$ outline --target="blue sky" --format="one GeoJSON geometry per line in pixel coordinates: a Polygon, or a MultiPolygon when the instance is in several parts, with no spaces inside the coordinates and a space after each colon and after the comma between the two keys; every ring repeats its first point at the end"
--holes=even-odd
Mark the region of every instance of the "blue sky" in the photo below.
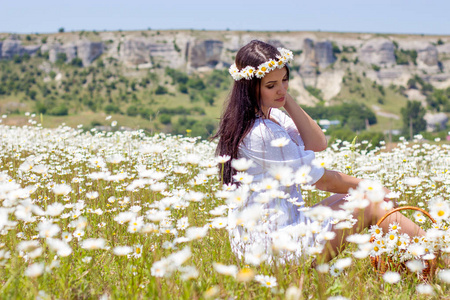
{"type": "Polygon", "coordinates": [[[288,1],[213,0],[205,1],[188,0],[178,1],[162,0],[158,1],[130,0],[71,0],[0,0],[0,32],[23,33],[48,33],[55,32],[62,26],[66,31],[91,30],[103,31],[108,30],[181,29],[229,30],[310,31],[366,32],[385,33],[435,34],[442,35],[450,35],[450,0],[444,0],[391,0],[349,0],[333,1],[329,0],[303,1],[292,0],[288,1]]]}

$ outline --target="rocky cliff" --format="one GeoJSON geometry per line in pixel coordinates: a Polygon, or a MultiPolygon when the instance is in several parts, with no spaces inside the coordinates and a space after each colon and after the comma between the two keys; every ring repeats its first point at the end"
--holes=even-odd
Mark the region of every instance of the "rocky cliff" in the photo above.
{"type": "Polygon", "coordinates": [[[17,55],[43,53],[48,52],[50,62],[54,62],[59,58],[65,58],[68,63],[78,57],[84,66],[90,66],[98,57],[105,61],[112,59],[134,68],[170,67],[180,69],[189,73],[227,67],[231,64],[238,49],[253,39],[261,39],[274,45],[291,49],[296,54],[292,69],[300,75],[300,79],[292,82],[292,88],[304,92],[304,86],[313,86],[321,89],[325,100],[330,99],[339,93],[345,70],[350,70],[362,74],[382,85],[396,84],[406,86],[408,80],[417,75],[427,82],[439,88],[450,87],[450,36],[388,35],[345,33],[307,32],[237,32],[225,31],[221,32],[211,31],[150,31],[81,33],[73,32],[45,35],[45,44],[41,38],[30,40],[21,35],[0,34],[0,59],[10,59],[17,55]]]}

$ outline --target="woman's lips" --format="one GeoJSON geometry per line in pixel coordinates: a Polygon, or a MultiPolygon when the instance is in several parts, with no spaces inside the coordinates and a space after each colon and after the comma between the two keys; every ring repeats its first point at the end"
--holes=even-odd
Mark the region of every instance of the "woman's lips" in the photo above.
{"type": "Polygon", "coordinates": [[[285,97],[280,97],[282,98],[275,99],[275,101],[280,102],[284,101],[285,97]]]}

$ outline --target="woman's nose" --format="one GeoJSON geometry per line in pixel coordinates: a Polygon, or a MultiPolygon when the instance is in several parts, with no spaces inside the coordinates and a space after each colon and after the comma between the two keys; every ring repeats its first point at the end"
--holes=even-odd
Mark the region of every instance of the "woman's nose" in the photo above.
{"type": "Polygon", "coordinates": [[[283,95],[287,92],[287,88],[283,85],[281,85],[281,86],[277,91],[277,92],[279,95],[283,95]]]}

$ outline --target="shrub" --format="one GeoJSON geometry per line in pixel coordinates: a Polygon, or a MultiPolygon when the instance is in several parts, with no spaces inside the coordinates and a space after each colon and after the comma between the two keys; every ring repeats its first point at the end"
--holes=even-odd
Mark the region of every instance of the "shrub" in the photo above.
{"type": "Polygon", "coordinates": [[[37,112],[37,113],[41,114],[45,114],[47,112],[47,108],[45,104],[39,101],[35,103],[35,108],[37,112]]]}
{"type": "Polygon", "coordinates": [[[81,67],[83,66],[83,63],[81,59],[77,57],[77,58],[72,59],[71,63],[70,63],[72,66],[81,67]]]}
{"type": "Polygon", "coordinates": [[[190,78],[187,83],[188,87],[198,90],[202,90],[206,87],[202,79],[200,78],[190,78]]]}
{"type": "Polygon", "coordinates": [[[145,108],[147,109],[141,109],[139,113],[143,119],[150,120],[154,115],[153,111],[151,109],[145,108]]]}
{"type": "Polygon", "coordinates": [[[36,98],[37,92],[34,90],[32,90],[29,92],[29,96],[31,100],[35,100],[36,98]]]}
{"type": "Polygon", "coordinates": [[[132,105],[128,107],[126,113],[129,116],[133,116],[133,117],[138,115],[139,113],[139,112],[137,107],[133,105],[132,105]]]}
{"type": "Polygon", "coordinates": [[[171,122],[171,116],[167,114],[161,114],[159,117],[159,119],[160,123],[161,123],[165,125],[170,124],[171,122]]]}
{"type": "Polygon", "coordinates": [[[332,50],[333,54],[340,54],[341,52],[341,50],[337,44],[333,43],[332,44],[332,50]]]}
{"type": "Polygon", "coordinates": [[[184,94],[188,94],[188,89],[186,85],[187,84],[179,84],[178,88],[179,92],[183,93],[184,94]]]}
{"type": "Polygon", "coordinates": [[[190,112],[191,114],[196,113],[200,115],[204,115],[206,114],[204,109],[200,107],[196,106],[192,108],[191,108],[190,112]]]}
{"type": "Polygon", "coordinates": [[[189,79],[188,75],[178,70],[167,67],[165,70],[165,74],[171,77],[172,79],[172,84],[185,84],[187,83],[189,79]]]}
{"type": "Polygon", "coordinates": [[[167,88],[163,86],[160,85],[159,84],[155,90],[155,94],[157,95],[161,95],[169,93],[168,92],[167,88]]]}
{"type": "Polygon", "coordinates": [[[323,101],[322,95],[322,91],[319,89],[312,86],[306,86],[306,90],[312,95],[318,99],[322,101],[323,101]]]}
{"type": "Polygon", "coordinates": [[[117,105],[113,104],[107,104],[104,109],[105,113],[110,114],[116,113],[120,113],[120,109],[117,105]]]}
{"type": "Polygon", "coordinates": [[[66,105],[64,104],[60,104],[59,106],[55,107],[52,109],[48,111],[49,116],[50,115],[59,116],[63,116],[68,115],[68,109],[66,105]]]}

